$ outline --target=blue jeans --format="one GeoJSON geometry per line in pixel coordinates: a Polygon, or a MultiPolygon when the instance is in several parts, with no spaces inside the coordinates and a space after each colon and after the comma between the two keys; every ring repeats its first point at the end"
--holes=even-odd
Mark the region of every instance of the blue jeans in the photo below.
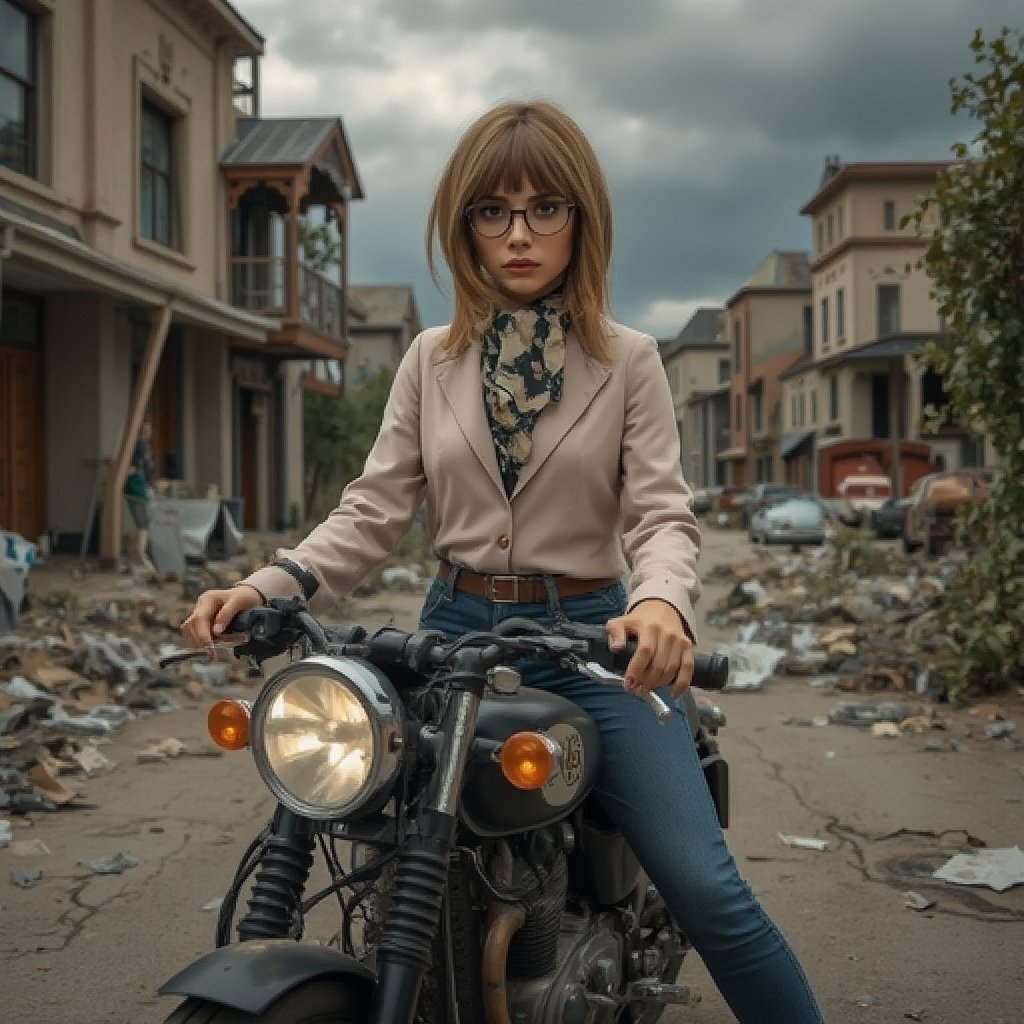
{"type": "MultiPolygon", "coordinates": [[[[663,727],[647,704],[620,688],[595,682],[546,663],[526,662],[520,665],[524,684],[558,693],[575,702],[593,718],[602,738],[602,764],[595,791],[610,817],[624,834],[672,914],[704,962],[740,1024],[820,1024],[823,1020],[804,974],[792,950],[742,878],[727,847],[681,705],[663,727]]],[[[626,592],[620,584],[579,597],[559,599],[552,587],[548,603],[500,604],[456,590],[457,568],[446,581],[434,579],[421,612],[420,627],[440,630],[453,637],[472,630],[488,630],[510,617],[526,617],[548,625],[559,614],[573,621],[602,624],[625,610],[626,592]]]]}

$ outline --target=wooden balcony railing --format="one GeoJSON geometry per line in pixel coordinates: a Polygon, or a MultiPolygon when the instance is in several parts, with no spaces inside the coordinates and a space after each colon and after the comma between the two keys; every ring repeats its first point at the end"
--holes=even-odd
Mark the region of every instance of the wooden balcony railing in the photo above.
{"type": "Polygon", "coordinates": [[[287,291],[286,262],[283,257],[232,257],[232,301],[234,305],[254,312],[285,315],[287,311],[287,291]]]}
{"type": "Polygon", "coordinates": [[[285,257],[232,257],[232,303],[247,310],[288,318],[291,314],[303,325],[326,336],[341,340],[343,336],[343,292],[342,287],[320,273],[300,264],[291,264],[297,274],[298,315],[288,309],[288,274],[292,271],[285,257]]]}
{"type": "Polygon", "coordinates": [[[329,337],[341,339],[343,335],[342,307],[343,295],[341,286],[319,273],[300,264],[298,271],[300,318],[303,324],[329,337]]]}

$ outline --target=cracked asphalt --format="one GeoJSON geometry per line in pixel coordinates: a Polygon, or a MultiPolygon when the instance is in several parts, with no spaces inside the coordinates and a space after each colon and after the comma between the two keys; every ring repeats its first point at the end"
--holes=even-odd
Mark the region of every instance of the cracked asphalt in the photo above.
{"type": "MultiPolygon", "coordinates": [[[[824,715],[839,698],[823,694],[798,679],[774,682],[759,692],[725,693],[715,698],[729,718],[720,743],[732,769],[731,845],[742,872],[795,947],[831,1024],[925,1021],[929,1024],[1024,1024],[1024,885],[999,894],[986,888],[947,885],[930,874],[970,840],[995,848],[1024,844],[1024,750],[1005,742],[968,738],[958,750],[924,751],[925,737],[876,738],[852,726],[799,727],[784,720],[824,715]],[[826,852],[792,848],[779,840],[778,833],[829,840],[826,852]],[[907,890],[936,901],[926,912],[904,907],[907,890]]],[[[247,753],[136,765],[135,754],[153,741],[173,736],[196,748],[205,744],[205,701],[131,724],[104,752],[119,764],[113,772],[87,781],[85,806],[36,817],[32,828],[16,827],[14,838],[40,840],[49,852],[22,858],[0,849],[0,1021],[4,1024],[160,1024],[176,1003],[156,991],[166,978],[212,947],[216,912],[202,909],[222,895],[247,844],[273,807],[247,753]],[[120,875],[97,875],[79,862],[110,858],[122,851],[140,862],[120,875]],[[12,869],[44,872],[35,888],[19,889],[8,880],[12,869]]],[[[691,986],[695,1004],[665,1013],[666,1024],[726,1024],[734,1020],[694,956],[684,966],[679,982],[691,986]]],[[[401,596],[352,602],[360,620],[411,626],[418,598],[401,596]]],[[[750,553],[736,534],[707,531],[702,562],[705,569],[750,553]]],[[[1024,701],[1014,693],[998,700],[1024,734],[1024,701]]],[[[963,735],[976,719],[943,706],[952,732],[963,735]]],[[[310,921],[310,934],[328,936],[334,928],[333,915],[310,921]]],[[[732,636],[703,626],[701,647],[732,636]]],[[[708,585],[706,607],[723,589],[708,585]]]]}

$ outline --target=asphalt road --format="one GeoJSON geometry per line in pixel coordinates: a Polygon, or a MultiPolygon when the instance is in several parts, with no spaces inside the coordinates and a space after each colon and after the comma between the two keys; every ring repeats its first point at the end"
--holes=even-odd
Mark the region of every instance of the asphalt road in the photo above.
{"type": "MultiPolygon", "coordinates": [[[[731,846],[743,871],[800,956],[830,1023],[925,1021],[931,1024],[1024,1024],[1024,885],[1002,892],[940,883],[929,875],[972,836],[995,849],[1024,843],[1024,750],[1020,744],[966,737],[958,750],[925,751],[922,736],[882,739],[850,726],[804,727],[786,721],[824,715],[837,699],[795,680],[717,698],[729,719],[720,741],[733,770],[731,846]],[[778,833],[828,840],[825,852],[788,847],[778,833]],[[922,913],[904,906],[907,890],[936,901],[922,913]]],[[[25,858],[0,849],[0,1021],[4,1024],[159,1024],[174,1002],[156,994],[161,981],[211,947],[216,914],[203,908],[222,894],[247,843],[272,806],[247,754],[178,758],[162,764],[135,764],[135,754],[152,740],[174,737],[196,747],[203,743],[206,702],[134,723],[105,750],[119,767],[87,782],[89,807],[36,817],[31,827],[18,827],[15,838],[40,840],[48,852],[25,858]],[[97,876],[78,862],[111,857],[122,851],[140,862],[120,875],[97,876]],[[29,890],[9,882],[10,870],[42,868],[42,881],[29,890]]],[[[671,1024],[726,1024],[733,1019],[696,958],[685,964],[680,981],[691,986],[696,1004],[665,1014],[671,1024]]],[[[367,622],[411,623],[415,598],[361,601],[358,615],[367,622]]],[[[738,534],[708,531],[702,564],[706,568],[750,553],[738,534]]],[[[978,719],[943,707],[951,735],[968,736],[978,719]]],[[[1024,733],[1024,699],[1010,693],[1000,702],[1024,733]]],[[[707,628],[701,634],[702,647],[728,636],[707,628]]],[[[722,591],[710,586],[708,603],[722,591]]]]}

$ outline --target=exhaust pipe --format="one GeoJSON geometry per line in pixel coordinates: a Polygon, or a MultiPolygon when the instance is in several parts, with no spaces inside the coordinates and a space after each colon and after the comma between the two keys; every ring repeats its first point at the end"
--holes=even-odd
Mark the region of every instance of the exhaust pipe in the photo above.
{"type": "Polygon", "coordinates": [[[506,984],[507,960],[512,938],[525,922],[527,912],[519,905],[492,903],[489,911],[482,960],[483,1000],[486,1024],[511,1024],[508,1006],[506,984]]]}

